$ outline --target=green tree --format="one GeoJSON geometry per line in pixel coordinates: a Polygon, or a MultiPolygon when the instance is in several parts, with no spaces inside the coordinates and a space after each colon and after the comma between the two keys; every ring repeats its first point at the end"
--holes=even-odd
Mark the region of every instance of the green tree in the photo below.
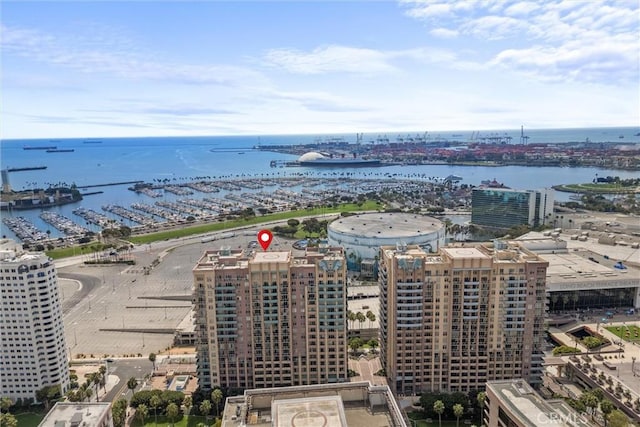
{"type": "Polygon", "coordinates": [[[51,401],[61,397],[61,389],[60,385],[53,385],[51,386],[46,386],[36,391],[36,397],[37,401],[44,403],[46,409],[48,412],[50,405],[51,401]]]}
{"type": "Polygon", "coordinates": [[[112,416],[114,427],[123,427],[125,423],[126,419],[126,415],[127,403],[126,399],[119,399],[115,402],[114,402],[111,408],[112,412],[112,416]]]}
{"type": "Polygon", "coordinates": [[[89,378],[91,381],[95,386],[96,403],[97,401],[98,403],[98,396],[99,388],[98,388],[102,380],[102,375],[98,372],[97,372],[90,374],[89,378]]]}
{"type": "Polygon", "coordinates": [[[369,324],[370,329],[371,327],[371,323],[374,322],[375,322],[376,318],[375,314],[370,310],[368,311],[367,311],[366,315],[365,315],[367,319],[368,319],[370,323],[369,324]]]}
{"type": "Polygon", "coordinates": [[[351,327],[352,329],[355,322],[357,319],[357,317],[355,313],[349,310],[347,313],[347,318],[351,323],[351,327]]]}
{"type": "Polygon", "coordinates": [[[156,362],[156,354],[154,353],[150,353],[148,357],[151,362],[152,362],[153,366],[153,371],[157,370],[156,369],[155,360],[156,362]]]}
{"type": "Polygon", "coordinates": [[[434,403],[433,407],[433,411],[438,415],[439,425],[439,427],[441,427],[441,416],[445,409],[445,406],[442,400],[438,400],[434,403]]]}
{"type": "Polygon", "coordinates": [[[199,410],[200,408],[200,413],[205,416],[206,423],[208,424],[208,417],[212,408],[212,403],[208,400],[204,400],[200,405],[199,410]]]}
{"type": "Polygon", "coordinates": [[[142,404],[137,407],[135,415],[140,421],[140,423],[143,427],[144,425],[146,417],[149,415],[149,409],[146,404],[142,404]]]}
{"type": "Polygon", "coordinates": [[[10,407],[13,406],[13,402],[11,398],[5,396],[0,399],[0,412],[9,412],[10,407]]]}
{"type": "Polygon", "coordinates": [[[188,415],[189,415],[191,407],[193,406],[193,403],[192,396],[188,395],[187,397],[186,395],[183,401],[183,405],[187,414],[188,415]]]}
{"type": "Polygon", "coordinates": [[[18,427],[18,422],[14,415],[9,413],[0,413],[0,426],[5,427],[18,427]]]}
{"type": "Polygon", "coordinates": [[[611,412],[616,409],[612,402],[608,400],[602,400],[600,403],[600,409],[603,414],[605,423],[605,427],[607,426],[608,421],[608,417],[611,412]]]}
{"type": "Polygon", "coordinates": [[[367,343],[374,353],[379,344],[377,340],[375,338],[371,338],[367,343]]]}
{"type": "Polygon", "coordinates": [[[170,421],[172,426],[174,425],[175,420],[178,416],[179,414],[179,410],[178,406],[174,403],[173,402],[168,404],[166,410],[166,414],[170,421]]]}
{"type": "Polygon", "coordinates": [[[138,382],[136,378],[131,376],[127,382],[127,388],[132,391],[132,398],[133,396],[134,392],[138,385],[138,382]]]}
{"type": "Polygon", "coordinates": [[[353,352],[355,354],[357,350],[361,347],[362,347],[363,343],[362,339],[357,337],[355,337],[350,339],[348,344],[351,349],[353,352]]]}
{"type": "Polygon", "coordinates": [[[457,403],[453,405],[453,413],[456,419],[456,427],[459,427],[459,422],[460,416],[461,418],[464,413],[464,406],[458,403],[457,403]]]}
{"type": "Polygon", "coordinates": [[[296,219],[292,218],[292,219],[287,220],[287,223],[289,227],[298,227],[300,223],[300,221],[296,219]]]}
{"type": "Polygon", "coordinates": [[[590,393],[594,395],[597,398],[598,402],[602,402],[604,398],[604,393],[602,389],[600,388],[595,388],[591,390],[590,389],[590,393]]]}
{"type": "Polygon", "coordinates": [[[615,408],[608,416],[608,427],[627,427],[629,421],[626,415],[621,411],[615,408]]]}
{"type": "Polygon", "coordinates": [[[149,404],[152,409],[154,410],[155,423],[157,426],[157,411],[158,407],[160,407],[162,403],[161,399],[157,394],[152,396],[151,396],[149,404]]]}
{"type": "Polygon", "coordinates": [[[592,419],[594,419],[595,411],[598,406],[599,403],[597,398],[593,393],[589,392],[583,392],[579,399],[585,406],[589,411],[591,413],[592,419]]]}
{"type": "Polygon", "coordinates": [[[482,425],[482,422],[483,414],[484,404],[486,397],[486,393],[483,391],[477,393],[476,398],[476,402],[479,409],[479,419],[482,425]]]}
{"type": "Polygon", "coordinates": [[[356,317],[359,323],[360,323],[360,327],[362,328],[362,323],[364,323],[366,319],[366,317],[362,312],[358,312],[356,315],[356,317]]]}
{"type": "Polygon", "coordinates": [[[223,395],[222,391],[218,388],[217,388],[212,391],[211,396],[211,400],[215,405],[216,413],[216,417],[218,417],[219,413],[219,405],[223,397],[223,395]]]}

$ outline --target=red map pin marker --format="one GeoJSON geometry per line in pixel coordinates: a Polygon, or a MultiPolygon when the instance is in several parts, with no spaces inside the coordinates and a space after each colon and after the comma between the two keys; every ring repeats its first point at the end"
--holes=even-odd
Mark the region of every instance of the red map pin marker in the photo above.
{"type": "Polygon", "coordinates": [[[261,230],[260,232],[259,230],[257,237],[258,237],[258,241],[262,248],[266,251],[270,245],[272,241],[273,237],[272,233],[268,230],[261,230]]]}

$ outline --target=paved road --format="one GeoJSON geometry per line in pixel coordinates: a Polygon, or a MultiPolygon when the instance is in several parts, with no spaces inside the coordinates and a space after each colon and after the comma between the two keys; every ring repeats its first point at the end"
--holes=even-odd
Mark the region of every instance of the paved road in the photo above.
{"type": "Polygon", "coordinates": [[[135,391],[139,391],[146,375],[152,374],[152,363],[146,358],[133,358],[131,359],[116,359],[112,362],[108,364],[108,370],[110,375],[116,375],[120,381],[110,390],[102,401],[106,401],[111,402],[120,398],[125,398],[130,399],[131,393],[127,386],[129,378],[134,377],[138,380],[139,386],[135,391]]]}

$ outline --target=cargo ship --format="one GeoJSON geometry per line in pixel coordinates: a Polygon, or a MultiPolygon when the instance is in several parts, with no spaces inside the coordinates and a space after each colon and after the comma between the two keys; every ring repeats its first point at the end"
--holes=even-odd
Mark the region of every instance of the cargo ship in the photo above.
{"type": "Polygon", "coordinates": [[[73,152],[76,150],[72,149],[47,149],[46,152],[49,153],[56,153],[69,152],[73,152]]]}

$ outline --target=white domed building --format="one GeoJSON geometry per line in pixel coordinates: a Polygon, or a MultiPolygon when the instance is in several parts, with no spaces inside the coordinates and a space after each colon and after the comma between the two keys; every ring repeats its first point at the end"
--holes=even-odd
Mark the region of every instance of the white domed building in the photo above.
{"type": "Polygon", "coordinates": [[[330,223],[328,227],[328,242],[330,246],[341,246],[345,248],[349,270],[360,270],[360,264],[374,264],[380,246],[402,244],[411,244],[418,245],[430,252],[434,252],[445,245],[445,223],[435,218],[416,214],[404,213],[368,213],[340,218],[330,223]]]}
{"type": "Polygon", "coordinates": [[[315,161],[322,159],[326,159],[327,157],[320,153],[316,152],[308,152],[299,157],[298,161],[300,162],[304,162],[315,161]]]}

